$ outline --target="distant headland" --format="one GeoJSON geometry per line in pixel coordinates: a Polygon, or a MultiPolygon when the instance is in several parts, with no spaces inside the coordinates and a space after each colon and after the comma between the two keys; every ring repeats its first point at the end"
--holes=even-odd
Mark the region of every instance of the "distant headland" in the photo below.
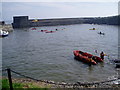
{"type": "Polygon", "coordinates": [[[115,25],[120,25],[120,15],[116,15],[118,16],[104,17],[100,17],[86,18],[63,18],[49,19],[29,19],[29,17],[27,16],[14,16],[13,19],[13,24],[12,22],[13,28],[23,28],[32,27],[47,26],[51,26],[64,25],[79,24],[100,24],[115,25]]]}

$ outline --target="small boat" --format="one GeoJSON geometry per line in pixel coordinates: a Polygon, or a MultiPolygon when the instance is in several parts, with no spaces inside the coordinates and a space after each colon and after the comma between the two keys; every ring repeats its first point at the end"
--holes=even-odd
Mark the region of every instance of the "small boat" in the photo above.
{"type": "Polygon", "coordinates": [[[4,37],[8,36],[9,32],[8,31],[4,31],[0,30],[0,37],[4,37]]]}
{"type": "Polygon", "coordinates": [[[93,59],[83,55],[81,51],[77,50],[73,51],[73,52],[76,59],[82,61],[82,62],[94,65],[98,64],[93,60],[93,59]]]}
{"type": "Polygon", "coordinates": [[[57,31],[46,31],[46,33],[52,33],[57,31]]]}

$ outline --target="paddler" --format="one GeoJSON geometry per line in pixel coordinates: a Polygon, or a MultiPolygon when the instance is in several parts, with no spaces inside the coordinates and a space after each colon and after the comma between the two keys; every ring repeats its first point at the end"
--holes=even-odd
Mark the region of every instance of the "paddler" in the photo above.
{"type": "Polygon", "coordinates": [[[95,30],[95,28],[92,29],[95,30]]]}
{"type": "Polygon", "coordinates": [[[105,53],[104,55],[103,50],[100,54],[101,59],[105,60],[104,59],[104,57],[105,53]]]}

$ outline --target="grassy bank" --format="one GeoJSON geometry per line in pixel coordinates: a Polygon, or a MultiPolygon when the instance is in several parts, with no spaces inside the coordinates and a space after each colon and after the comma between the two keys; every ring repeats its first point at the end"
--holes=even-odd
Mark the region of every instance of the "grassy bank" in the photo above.
{"type": "MultiPolygon", "coordinates": [[[[22,88],[20,89],[24,88],[22,89],[27,88],[32,88],[30,89],[35,88],[39,88],[41,90],[46,90],[52,86],[48,85],[45,85],[41,83],[42,84],[34,83],[36,82],[32,82],[28,81],[30,82],[26,81],[17,79],[18,80],[14,79],[13,80],[12,79],[13,83],[12,85],[14,89],[17,88],[22,88]]],[[[2,87],[3,89],[7,89],[11,87],[9,87],[9,83],[8,79],[4,78],[0,80],[2,83],[2,87]]]]}
{"type": "MultiPolygon", "coordinates": [[[[63,85],[49,84],[44,82],[31,80],[31,79],[17,78],[12,78],[12,80],[13,84],[12,84],[14,89],[33,89],[44,90],[48,90],[57,89],[62,90],[66,88],[72,88],[70,89],[75,88],[109,88],[120,89],[120,85],[112,84],[106,84],[92,85],[85,85],[75,86],[75,87],[67,85],[63,85]]],[[[2,83],[2,88],[6,90],[7,88],[9,90],[10,86],[9,88],[9,82],[7,78],[0,78],[0,80],[2,83]]]]}

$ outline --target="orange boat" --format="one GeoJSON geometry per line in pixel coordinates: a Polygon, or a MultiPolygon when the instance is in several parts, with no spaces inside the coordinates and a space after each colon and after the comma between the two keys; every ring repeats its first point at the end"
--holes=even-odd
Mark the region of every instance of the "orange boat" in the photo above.
{"type": "Polygon", "coordinates": [[[103,62],[103,59],[99,58],[101,57],[95,56],[94,55],[84,52],[80,51],[78,52],[84,56],[89,57],[87,58],[92,58],[94,61],[99,62],[103,62]]]}
{"type": "Polygon", "coordinates": [[[85,53],[81,51],[77,50],[73,51],[74,54],[76,59],[89,64],[96,65],[97,64],[96,61],[92,60],[94,59],[89,57],[91,54],[85,53]],[[88,56],[86,55],[88,54],[88,56]]]}

